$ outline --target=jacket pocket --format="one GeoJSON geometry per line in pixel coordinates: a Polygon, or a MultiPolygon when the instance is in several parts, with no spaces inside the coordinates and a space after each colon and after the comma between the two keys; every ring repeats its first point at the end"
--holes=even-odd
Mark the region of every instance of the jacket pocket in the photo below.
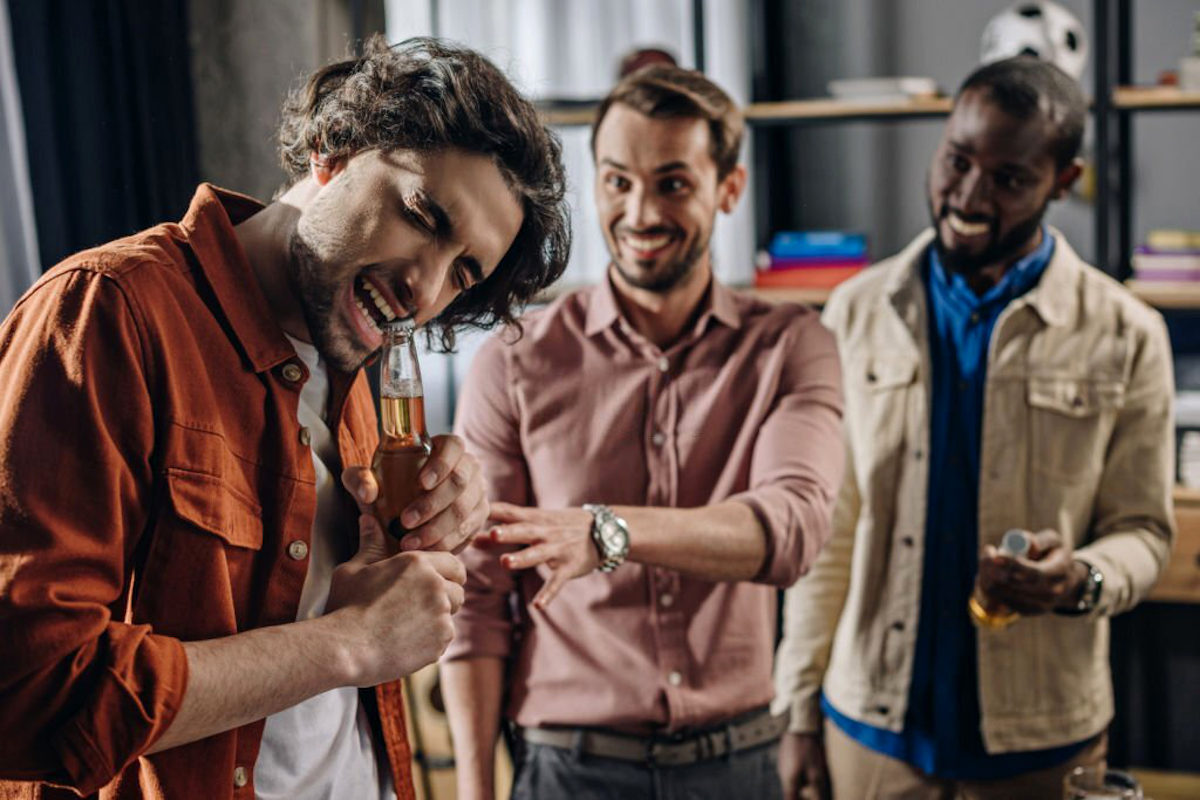
{"type": "Polygon", "coordinates": [[[1034,375],[1030,377],[1026,395],[1030,418],[1030,466],[1035,471],[1070,481],[1079,480],[1099,473],[1117,412],[1125,405],[1125,385],[1118,380],[1099,376],[1088,378],[1034,375]]]}
{"type": "Polygon", "coordinates": [[[219,476],[172,467],[167,469],[167,489],[174,511],[180,518],[236,547],[261,550],[263,539],[262,510],[258,504],[233,492],[219,476]]]}

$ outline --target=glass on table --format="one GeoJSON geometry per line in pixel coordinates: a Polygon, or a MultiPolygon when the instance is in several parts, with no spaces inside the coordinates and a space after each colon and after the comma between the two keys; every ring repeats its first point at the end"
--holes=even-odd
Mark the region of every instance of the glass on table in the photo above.
{"type": "Polygon", "coordinates": [[[1143,800],[1143,793],[1137,780],[1129,773],[1100,766],[1078,766],[1064,778],[1064,800],[1143,800]]]}

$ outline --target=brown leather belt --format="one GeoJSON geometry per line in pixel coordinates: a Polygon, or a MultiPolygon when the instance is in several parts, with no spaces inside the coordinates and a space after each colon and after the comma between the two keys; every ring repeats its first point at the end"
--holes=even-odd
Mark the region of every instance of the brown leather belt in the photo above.
{"type": "Polygon", "coordinates": [[[574,728],[521,728],[520,734],[526,742],[574,751],[589,755],[666,767],[682,766],[718,758],[767,744],[779,739],[788,727],[787,714],[773,717],[766,708],[741,720],[690,734],[641,737],[594,729],[574,728]]]}

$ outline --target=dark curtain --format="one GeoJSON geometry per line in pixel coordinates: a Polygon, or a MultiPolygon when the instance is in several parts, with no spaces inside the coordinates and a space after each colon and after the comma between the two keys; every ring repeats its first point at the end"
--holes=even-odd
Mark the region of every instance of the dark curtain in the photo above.
{"type": "Polygon", "coordinates": [[[44,269],[75,252],[183,215],[198,179],[187,31],[186,0],[8,0],[15,58],[25,123],[39,245],[44,269]]]}

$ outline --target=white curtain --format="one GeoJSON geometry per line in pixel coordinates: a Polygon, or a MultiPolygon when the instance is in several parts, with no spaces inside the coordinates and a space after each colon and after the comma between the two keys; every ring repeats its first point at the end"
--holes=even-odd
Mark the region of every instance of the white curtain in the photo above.
{"type": "Polygon", "coordinates": [[[6,315],[17,299],[41,273],[26,152],[23,118],[13,55],[7,3],[0,3],[0,316],[6,315]]]}
{"type": "MultiPolygon", "coordinates": [[[[694,67],[692,0],[384,0],[388,41],[434,33],[481,51],[509,75],[524,92],[535,99],[598,100],[614,85],[620,58],[634,48],[654,46],[671,51],[683,66],[694,67]]],[[[588,127],[560,127],[573,219],[572,261],[559,284],[567,287],[596,283],[604,277],[609,258],[592,196],[594,175],[588,127]]],[[[748,52],[750,0],[704,0],[705,72],[741,104],[748,102],[750,90],[750,56],[748,52]]],[[[733,216],[720,216],[712,240],[717,277],[733,285],[750,283],[753,272],[754,242],[752,190],[747,191],[733,216]]],[[[446,360],[426,358],[422,361],[430,429],[435,433],[449,426],[454,398],[479,337],[461,337],[460,353],[446,360]]],[[[753,163],[748,140],[742,152],[743,163],[753,163]]]]}

